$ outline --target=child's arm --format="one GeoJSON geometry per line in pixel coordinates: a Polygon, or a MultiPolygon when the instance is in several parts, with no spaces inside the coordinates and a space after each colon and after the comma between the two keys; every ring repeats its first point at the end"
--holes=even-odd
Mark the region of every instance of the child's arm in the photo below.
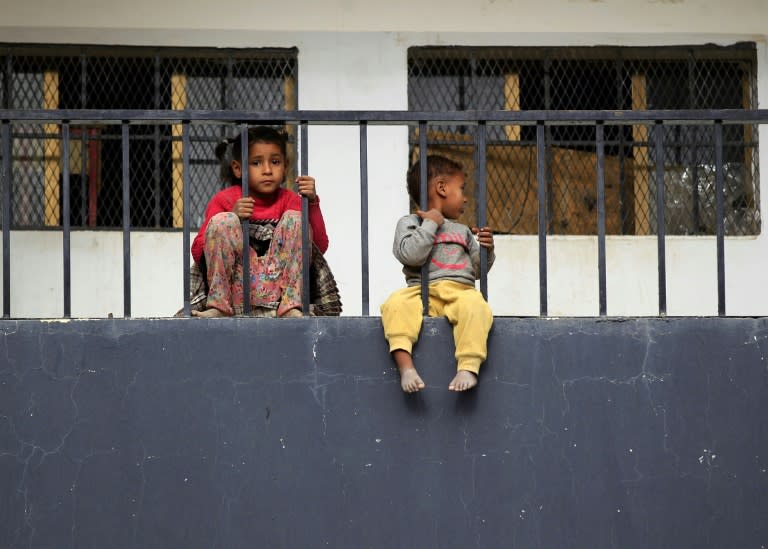
{"type": "Polygon", "coordinates": [[[329,245],[329,239],[327,234],[323,216],[320,209],[319,198],[317,196],[315,202],[309,202],[309,220],[312,232],[312,237],[313,241],[317,246],[321,253],[325,253],[329,245]]]}
{"type": "Polygon", "coordinates": [[[424,264],[433,248],[436,233],[439,227],[436,222],[428,217],[421,220],[415,215],[408,215],[399,220],[396,228],[393,246],[393,254],[403,265],[414,267],[424,264]]]}

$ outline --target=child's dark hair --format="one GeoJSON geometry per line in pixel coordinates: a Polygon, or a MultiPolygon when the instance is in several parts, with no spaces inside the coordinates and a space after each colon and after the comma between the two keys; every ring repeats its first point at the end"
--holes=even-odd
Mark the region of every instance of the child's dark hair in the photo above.
{"type": "MultiPolygon", "coordinates": [[[[215,149],[215,154],[220,163],[220,175],[223,182],[232,185],[239,184],[240,180],[234,176],[231,166],[232,160],[241,161],[242,152],[241,139],[239,134],[235,136],[224,140],[218,143],[215,149]]],[[[248,147],[255,143],[265,143],[277,145],[287,162],[287,145],[289,138],[285,132],[268,126],[257,126],[248,128],[248,147]]]]}
{"type": "MultiPolygon", "coordinates": [[[[438,155],[427,155],[427,183],[437,176],[444,175],[449,176],[462,173],[464,168],[458,163],[448,158],[438,155]]],[[[408,171],[407,178],[408,193],[416,205],[420,205],[420,163],[418,158],[408,171]]]]}

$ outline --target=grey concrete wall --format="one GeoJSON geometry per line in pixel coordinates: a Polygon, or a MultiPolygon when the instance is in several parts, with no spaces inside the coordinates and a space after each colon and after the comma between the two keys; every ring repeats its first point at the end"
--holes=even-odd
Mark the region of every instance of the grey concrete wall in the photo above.
{"type": "Polygon", "coordinates": [[[490,356],[475,391],[458,395],[446,391],[454,366],[449,325],[442,319],[428,319],[415,355],[428,388],[418,395],[403,395],[386,350],[378,318],[200,320],[0,321],[0,548],[46,548],[293,547],[732,548],[768,546],[768,369],[764,360],[768,334],[766,318],[604,319],[496,319],[490,340],[490,356]]]}

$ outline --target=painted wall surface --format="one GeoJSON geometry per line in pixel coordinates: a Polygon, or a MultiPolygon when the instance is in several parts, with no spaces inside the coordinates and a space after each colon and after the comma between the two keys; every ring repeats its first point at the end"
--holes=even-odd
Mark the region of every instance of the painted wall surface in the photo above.
{"type": "Polygon", "coordinates": [[[33,548],[190,549],[217,547],[457,548],[471,547],[644,549],[651,548],[761,548],[768,542],[768,432],[765,318],[603,319],[496,319],[489,340],[489,356],[474,390],[458,395],[447,390],[453,363],[450,325],[443,319],[427,319],[414,358],[428,387],[413,396],[402,393],[377,318],[307,319],[201,319],[50,321],[0,321],[0,545],[8,549],[33,548]]]}
{"type": "Polygon", "coordinates": [[[462,0],[426,1],[415,4],[406,0],[394,0],[385,4],[362,0],[329,0],[322,2],[287,0],[276,6],[272,2],[233,0],[225,6],[203,0],[173,0],[159,4],[150,0],[139,0],[129,3],[92,0],[73,0],[65,7],[54,0],[33,0],[22,3],[3,0],[3,27],[25,28],[160,29],[210,29],[215,31],[234,30],[322,31],[491,32],[593,32],[606,29],[620,33],[696,32],[765,34],[765,23],[768,10],[765,0],[736,0],[726,3],[715,0],[542,0],[534,2],[519,0],[481,0],[470,4],[462,0]]]}
{"type": "MultiPolygon", "coordinates": [[[[63,316],[63,267],[60,232],[12,232],[11,316],[17,318],[47,318],[63,316]]],[[[76,318],[117,317],[124,316],[122,234],[115,232],[73,232],[72,237],[72,316],[76,318]]],[[[136,232],[131,238],[131,317],[171,317],[183,304],[182,271],[182,240],[179,234],[136,232]]],[[[658,314],[656,240],[652,238],[621,237],[607,240],[607,313],[612,316],[654,316],[658,314]]],[[[549,237],[548,242],[549,284],[549,316],[598,316],[597,247],[595,238],[549,237]]],[[[715,244],[713,238],[697,239],[688,237],[667,239],[667,283],[668,315],[679,316],[717,315],[715,244]]],[[[498,238],[496,266],[489,273],[489,301],[495,314],[501,316],[535,316],[539,314],[538,245],[536,237],[498,238]]],[[[754,256],[754,239],[733,239],[726,243],[727,312],[733,316],[764,316],[768,306],[764,288],[759,285],[760,273],[768,271],[768,254],[754,256]]],[[[361,304],[359,263],[343,268],[338,260],[331,264],[341,289],[345,315],[359,315],[361,304]]],[[[371,287],[371,314],[378,315],[378,306],[386,297],[383,287],[371,287]]],[[[374,265],[388,259],[389,242],[379,244],[382,256],[371,260],[374,265]]],[[[386,268],[393,272],[393,289],[400,283],[400,275],[394,262],[386,268]]],[[[359,251],[359,240],[350,239],[352,251],[359,251]]],[[[373,284],[380,283],[383,277],[374,273],[373,284]]]]}
{"type": "MultiPolygon", "coordinates": [[[[729,3],[699,0],[600,1],[550,0],[535,2],[489,0],[470,7],[466,2],[377,3],[346,0],[322,3],[291,1],[279,4],[285,16],[275,15],[274,4],[234,1],[223,6],[206,2],[81,2],[65,3],[38,0],[19,4],[1,0],[0,41],[14,42],[237,47],[297,47],[299,51],[299,109],[407,109],[407,48],[415,45],[510,45],[514,46],[730,44],[744,40],[757,43],[759,108],[768,106],[768,0],[742,0],[729,3]]],[[[316,177],[331,243],[327,256],[339,283],[347,314],[359,314],[361,307],[358,129],[354,127],[311,126],[309,136],[309,172],[316,177]]],[[[404,281],[399,266],[390,253],[395,220],[408,209],[404,178],[407,167],[407,131],[405,127],[370,127],[369,134],[370,313],[378,315],[378,305],[404,281]]],[[[610,237],[607,244],[609,315],[655,315],[658,311],[655,240],[642,237],[610,237]]],[[[550,316],[598,314],[596,238],[554,237],[548,241],[550,316]]],[[[12,277],[12,309],[14,316],[58,316],[61,306],[52,304],[61,282],[54,272],[62,254],[54,236],[38,233],[13,234],[12,277]],[[47,267],[31,273],[26,264],[38,260],[47,267]]],[[[152,232],[133,237],[148,244],[134,246],[133,316],[165,316],[179,307],[181,235],[152,232]]],[[[73,264],[73,315],[102,316],[122,310],[122,292],[115,297],[107,289],[122,288],[121,238],[99,231],[72,245],[82,264],[73,264]],[[98,298],[93,298],[91,273],[99,271],[98,298]],[[117,259],[105,264],[98,264],[104,254],[117,259]]],[[[675,237],[667,241],[668,313],[675,315],[716,314],[715,240],[675,237]]],[[[538,315],[538,247],[534,237],[497,237],[498,260],[489,277],[489,297],[498,315],[538,315]]],[[[768,261],[768,239],[764,235],[726,240],[727,313],[734,315],[763,315],[768,313],[768,287],[761,283],[768,261]]],[[[768,167],[768,149],[761,147],[760,164],[768,167]]],[[[760,142],[768,143],[768,126],[760,129],[760,142]]],[[[768,190],[761,193],[761,211],[766,212],[768,190]]]]}

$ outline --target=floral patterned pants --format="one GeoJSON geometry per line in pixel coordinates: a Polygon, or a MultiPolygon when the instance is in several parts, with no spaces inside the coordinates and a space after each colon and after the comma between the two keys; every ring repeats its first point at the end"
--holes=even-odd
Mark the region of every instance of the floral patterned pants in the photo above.
{"type": "MultiPolygon", "coordinates": [[[[290,210],[285,212],[274,230],[272,241],[266,254],[259,256],[248,246],[250,262],[250,306],[277,310],[277,316],[282,316],[291,309],[301,309],[302,263],[301,216],[300,212],[290,210]]],[[[242,228],[240,219],[233,212],[222,212],[212,217],[207,227],[204,251],[209,288],[207,307],[217,309],[227,316],[243,314],[242,228]]]]}

